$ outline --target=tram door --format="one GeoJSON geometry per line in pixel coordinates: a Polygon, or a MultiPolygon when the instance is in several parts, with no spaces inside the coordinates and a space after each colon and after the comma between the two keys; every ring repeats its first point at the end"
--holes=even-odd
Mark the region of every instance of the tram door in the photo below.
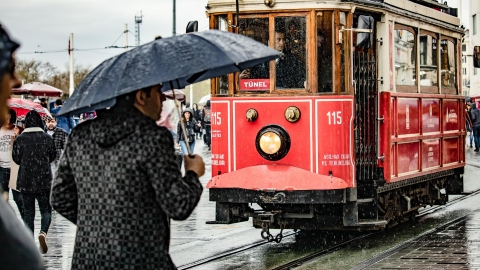
{"type": "Polygon", "coordinates": [[[355,105],[356,109],[355,124],[355,150],[357,193],[358,198],[366,203],[359,204],[359,218],[368,219],[377,218],[377,213],[372,212],[371,209],[376,209],[376,194],[372,194],[372,186],[376,185],[379,175],[377,167],[378,156],[377,149],[377,124],[378,126],[377,115],[378,102],[377,95],[377,70],[375,32],[375,21],[372,16],[360,15],[354,19],[354,27],[358,29],[373,29],[373,33],[365,33],[357,32],[354,40],[353,65],[353,75],[355,90],[355,105]]]}

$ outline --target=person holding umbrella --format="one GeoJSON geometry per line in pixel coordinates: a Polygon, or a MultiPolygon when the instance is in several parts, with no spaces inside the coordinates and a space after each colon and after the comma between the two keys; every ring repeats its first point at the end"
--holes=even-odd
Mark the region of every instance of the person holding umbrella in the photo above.
{"type": "Polygon", "coordinates": [[[194,153],[194,150],[196,137],[195,133],[199,131],[201,127],[201,123],[194,119],[192,109],[188,108],[184,108],[182,115],[182,118],[178,124],[177,129],[178,138],[178,142],[180,145],[183,155],[192,154],[194,153]],[[182,123],[182,121],[187,133],[185,137],[181,131],[181,127],[182,123]],[[187,139],[190,147],[190,152],[188,151],[186,143],[187,139]]]}
{"type": "MultiPolygon", "coordinates": [[[[2,269],[8,270],[39,269],[44,269],[43,261],[28,230],[16,216],[14,211],[7,202],[0,198],[0,233],[1,237],[0,252],[0,260],[2,264],[2,269]]],[[[17,43],[13,42],[0,24],[0,126],[4,125],[7,118],[7,114],[9,109],[7,105],[7,99],[10,98],[12,88],[22,85],[15,70],[15,63],[14,52],[19,46],[17,43]]]]}
{"type": "MultiPolygon", "coordinates": [[[[169,219],[184,220],[192,213],[200,198],[203,189],[199,179],[205,172],[205,164],[200,156],[191,154],[184,156],[185,176],[182,176],[175,159],[174,142],[171,133],[165,128],[157,125],[165,98],[164,91],[183,88],[189,84],[240,70],[278,57],[279,53],[266,46],[246,37],[221,31],[205,31],[162,39],[158,39],[106,60],[85,77],[57,115],[72,115],[93,110],[97,110],[97,118],[78,125],[71,133],[59,162],[52,188],[51,204],[58,213],[77,225],[76,239],[72,263],[72,269],[101,267],[111,269],[176,269],[168,253],[170,232],[169,219]]],[[[182,135],[186,136],[185,126],[181,124],[182,135]]]]}

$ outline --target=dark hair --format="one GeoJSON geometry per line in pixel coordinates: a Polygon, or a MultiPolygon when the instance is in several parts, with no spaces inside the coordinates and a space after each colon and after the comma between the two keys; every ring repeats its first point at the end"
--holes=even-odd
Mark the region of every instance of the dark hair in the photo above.
{"type": "Polygon", "coordinates": [[[10,116],[10,120],[9,123],[11,124],[15,124],[16,122],[17,116],[16,111],[10,108],[9,111],[10,116]]]}
{"type": "Polygon", "coordinates": [[[116,99],[118,104],[118,102],[122,101],[123,104],[125,101],[130,104],[133,105],[135,101],[135,97],[138,91],[143,91],[146,95],[148,99],[151,95],[151,91],[154,86],[150,86],[138,90],[119,96],[116,99]]]}
{"type": "Polygon", "coordinates": [[[295,19],[291,19],[288,25],[289,30],[292,26],[296,26],[294,27],[299,28],[299,24],[297,20],[295,19]]]}
{"type": "Polygon", "coordinates": [[[41,98],[39,99],[41,102],[45,102],[46,100],[46,98],[41,98]]]}
{"type": "Polygon", "coordinates": [[[281,27],[279,26],[275,28],[275,32],[284,34],[285,36],[286,32],[284,28],[285,27],[281,27]]]}
{"type": "Polygon", "coordinates": [[[63,101],[61,99],[57,99],[55,102],[56,105],[58,106],[63,105],[63,101]]]}

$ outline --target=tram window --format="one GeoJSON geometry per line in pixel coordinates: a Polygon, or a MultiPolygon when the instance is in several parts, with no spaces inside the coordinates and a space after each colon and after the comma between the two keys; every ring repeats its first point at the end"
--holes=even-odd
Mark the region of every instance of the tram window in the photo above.
{"type": "MultiPolygon", "coordinates": [[[[228,93],[228,75],[223,75],[218,78],[218,80],[219,86],[218,84],[219,94],[222,95],[227,95],[228,93]]],[[[227,15],[221,15],[217,17],[218,19],[218,30],[224,31],[228,31],[228,26],[227,15]]]]}
{"type": "MultiPolygon", "coordinates": [[[[333,86],[332,51],[332,18],[333,12],[328,12],[324,12],[318,13],[317,18],[317,63],[318,85],[318,93],[333,92],[333,86]]],[[[343,61],[341,67],[344,68],[343,61]]],[[[344,22],[345,20],[345,14],[344,17],[344,22]]]]}
{"type": "Polygon", "coordinates": [[[276,89],[304,89],[306,85],[306,18],[297,16],[295,17],[275,17],[274,48],[282,53],[281,57],[275,61],[275,75],[276,89]]]}
{"type": "Polygon", "coordinates": [[[454,43],[451,41],[444,38],[441,42],[441,77],[442,93],[449,94],[456,94],[456,86],[455,88],[456,78],[455,47],[454,43]]]}
{"type": "Polygon", "coordinates": [[[398,92],[417,92],[416,88],[408,87],[403,86],[416,86],[416,69],[415,60],[416,52],[415,37],[414,33],[407,30],[396,29],[394,34],[395,56],[396,84],[398,92]]]}
{"type": "Polygon", "coordinates": [[[420,80],[421,92],[426,93],[438,93],[438,86],[437,53],[437,38],[431,35],[427,34],[421,34],[419,40],[420,38],[420,60],[420,80]]]}
{"type": "MultiPolygon", "coordinates": [[[[243,71],[239,75],[239,91],[270,91],[270,73],[269,62],[265,62],[243,71]]],[[[269,34],[269,18],[241,18],[239,21],[239,33],[249,37],[268,46],[269,34]]]]}

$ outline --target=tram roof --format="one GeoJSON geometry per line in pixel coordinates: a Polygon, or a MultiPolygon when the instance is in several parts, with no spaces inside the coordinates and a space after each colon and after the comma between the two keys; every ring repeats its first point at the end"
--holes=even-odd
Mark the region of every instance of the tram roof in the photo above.
{"type": "MultiPolygon", "coordinates": [[[[359,6],[363,6],[371,8],[377,8],[381,10],[386,10],[395,13],[403,13],[407,12],[418,15],[420,17],[427,17],[436,21],[446,23],[455,26],[460,26],[460,19],[432,8],[440,8],[445,9],[449,7],[444,4],[439,3],[433,0],[324,0],[320,1],[306,0],[274,0],[275,4],[273,7],[269,7],[264,4],[265,0],[239,0],[240,12],[266,12],[288,10],[293,10],[315,8],[340,8],[351,9],[352,5],[359,6]]],[[[235,0],[208,0],[207,9],[209,13],[236,12],[235,0]]]]}

